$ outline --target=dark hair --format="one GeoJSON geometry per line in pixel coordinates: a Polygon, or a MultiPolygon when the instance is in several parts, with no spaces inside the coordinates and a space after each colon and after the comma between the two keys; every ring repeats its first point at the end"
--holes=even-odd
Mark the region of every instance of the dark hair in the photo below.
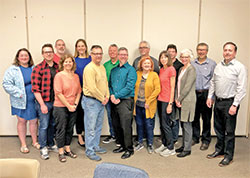
{"type": "Polygon", "coordinates": [[[196,48],[196,50],[197,50],[199,46],[206,46],[207,48],[207,52],[209,48],[208,44],[207,44],[203,42],[202,42],[198,44],[196,48]]]}
{"type": "Polygon", "coordinates": [[[78,51],[77,50],[77,46],[79,42],[83,42],[86,48],[85,54],[87,58],[88,56],[89,58],[88,47],[86,41],[83,39],[78,39],[75,44],[75,52],[74,57],[78,57],[79,55],[78,51]]]}
{"type": "Polygon", "coordinates": [[[237,52],[237,45],[235,43],[231,42],[227,42],[223,45],[223,49],[224,49],[226,45],[233,45],[235,48],[235,52],[237,52]]]}
{"type": "Polygon", "coordinates": [[[44,44],[42,47],[42,51],[41,51],[43,55],[43,49],[47,47],[50,47],[54,53],[53,45],[51,44],[44,44]]]}
{"type": "Polygon", "coordinates": [[[21,51],[23,51],[27,52],[29,56],[29,60],[28,65],[30,67],[34,65],[34,62],[30,52],[29,53],[28,49],[24,48],[22,48],[18,50],[15,56],[14,60],[13,65],[20,66],[20,64],[18,58],[21,51]]]}
{"type": "Polygon", "coordinates": [[[62,57],[61,58],[59,62],[59,71],[63,71],[64,70],[63,63],[64,63],[66,59],[71,58],[72,62],[73,62],[73,66],[71,70],[71,71],[75,71],[76,69],[76,64],[75,60],[71,54],[67,54],[62,57]]]}
{"type": "Polygon", "coordinates": [[[172,44],[170,44],[167,46],[167,50],[171,48],[175,50],[176,54],[177,53],[177,49],[176,45],[172,44]]]}
{"type": "Polygon", "coordinates": [[[168,58],[167,67],[168,65],[168,67],[173,65],[172,59],[170,57],[167,51],[166,52],[165,50],[161,52],[159,56],[159,61],[158,62],[160,67],[161,67],[162,69],[163,65],[160,60],[163,55],[168,58]]]}
{"type": "Polygon", "coordinates": [[[143,71],[142,67],[142,63],[147,60],[149,60],[151,64],[151,68],[150,71],[153,71],[154,69],[154,63],[150,57],[148,56],[146,57],[142,57],[139,62],[138,65],[138,69],[139,71],[143,71]]]}
{"type": "Polygon", "coordinates": [[[118,48],[119,47],[115,44],[112,44],[108,47],[114,47],[118,48]]]}
{"type": "Polygon", "coordinates": [[[101,49],[102,51],[102,47],[99,45],[94,45],[91,47],[91,51],[94,49],[101,49]]]}

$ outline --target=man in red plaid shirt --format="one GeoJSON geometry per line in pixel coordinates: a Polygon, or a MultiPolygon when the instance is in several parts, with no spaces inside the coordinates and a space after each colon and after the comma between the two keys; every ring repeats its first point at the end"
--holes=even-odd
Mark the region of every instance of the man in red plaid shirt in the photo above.
{"type": "Polygon", "coordinates": [[[36,109],[38,113],[39,123],[40,121],[39,128],[39,136],[38,138],[40,146],[40,150],[41,158],[45,160],[50,158],[49,157],[48,151],[53,151],[57,152],[58,151],[57,147],[54,142],[54,132],[55,134],[54,128],[55,124],[54,119],[52,115],[53,107],[54,95],[53,84],[53,80],[55,76],[58,71],[58,64],[53,61],[54,52],[52,44],[45,44],[42,48],[42,55],[44,59],[42,62],[35,66],[32,72],[31,78],[32,88],[32,92],[34,93],[36,100],[36,109]]]}

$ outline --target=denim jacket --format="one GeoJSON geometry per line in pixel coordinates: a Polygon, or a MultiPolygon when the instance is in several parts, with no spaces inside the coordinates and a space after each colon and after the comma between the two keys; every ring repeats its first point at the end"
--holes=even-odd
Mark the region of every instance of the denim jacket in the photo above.
{"type": "Polygon", "coordinates": [[[13,65],[7,69],[4,75],[2,84],[4,89],[10,96],[10,100],[11,106],[20,109],[26,109],[26,95],[24,81],[23,76],[21,70],[19,66],[18,66],[13,65]]]}

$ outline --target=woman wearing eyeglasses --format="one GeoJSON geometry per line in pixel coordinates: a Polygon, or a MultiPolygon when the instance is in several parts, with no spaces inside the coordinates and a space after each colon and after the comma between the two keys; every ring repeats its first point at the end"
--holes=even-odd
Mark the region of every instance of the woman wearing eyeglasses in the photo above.
{"type": "Polygon", "coordinates": [[[179,117],[181,122],[182,132],[183,138],[182,145],[180,148],[176,149],[177,155],[177,157],[185,157],[191,154],[192,138],[192,123],[194,119],[195,110],[196,102],[195,83],[196,81],[196,71],[194,67],[190,64],[191,59],[193,59],[193,54],[191,50],[189,49],[185,49],[181,51],[180,55],[180,59],[184,66],[179,70],[179,72],[176,93],[175,98],[175,102],[178,109],[177,108],[178,113],[177,117],[179,117]]]}

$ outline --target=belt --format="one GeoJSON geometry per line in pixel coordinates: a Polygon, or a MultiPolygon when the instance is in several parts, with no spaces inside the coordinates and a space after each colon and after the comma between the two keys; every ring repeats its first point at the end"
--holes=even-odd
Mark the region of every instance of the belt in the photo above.
{"type": "Polygon", "coordinates": [[[196,90],[197,94],[198,93],[208,92],[210,90],[206,89],[201,89],[203,90],[196,90]]]}
{"type": "Polygon", "coordinates": [[[91,96],[84,95],[85,97],[90,98],[97,100],[95,97],[91,97],[91,96]]]}
{"type": "Polygon", "coordinates": [[[220,98],[216,96],[216,100],[219,101],[230,101],[234,100],[234,97],[228,98],[220,98]]]}

